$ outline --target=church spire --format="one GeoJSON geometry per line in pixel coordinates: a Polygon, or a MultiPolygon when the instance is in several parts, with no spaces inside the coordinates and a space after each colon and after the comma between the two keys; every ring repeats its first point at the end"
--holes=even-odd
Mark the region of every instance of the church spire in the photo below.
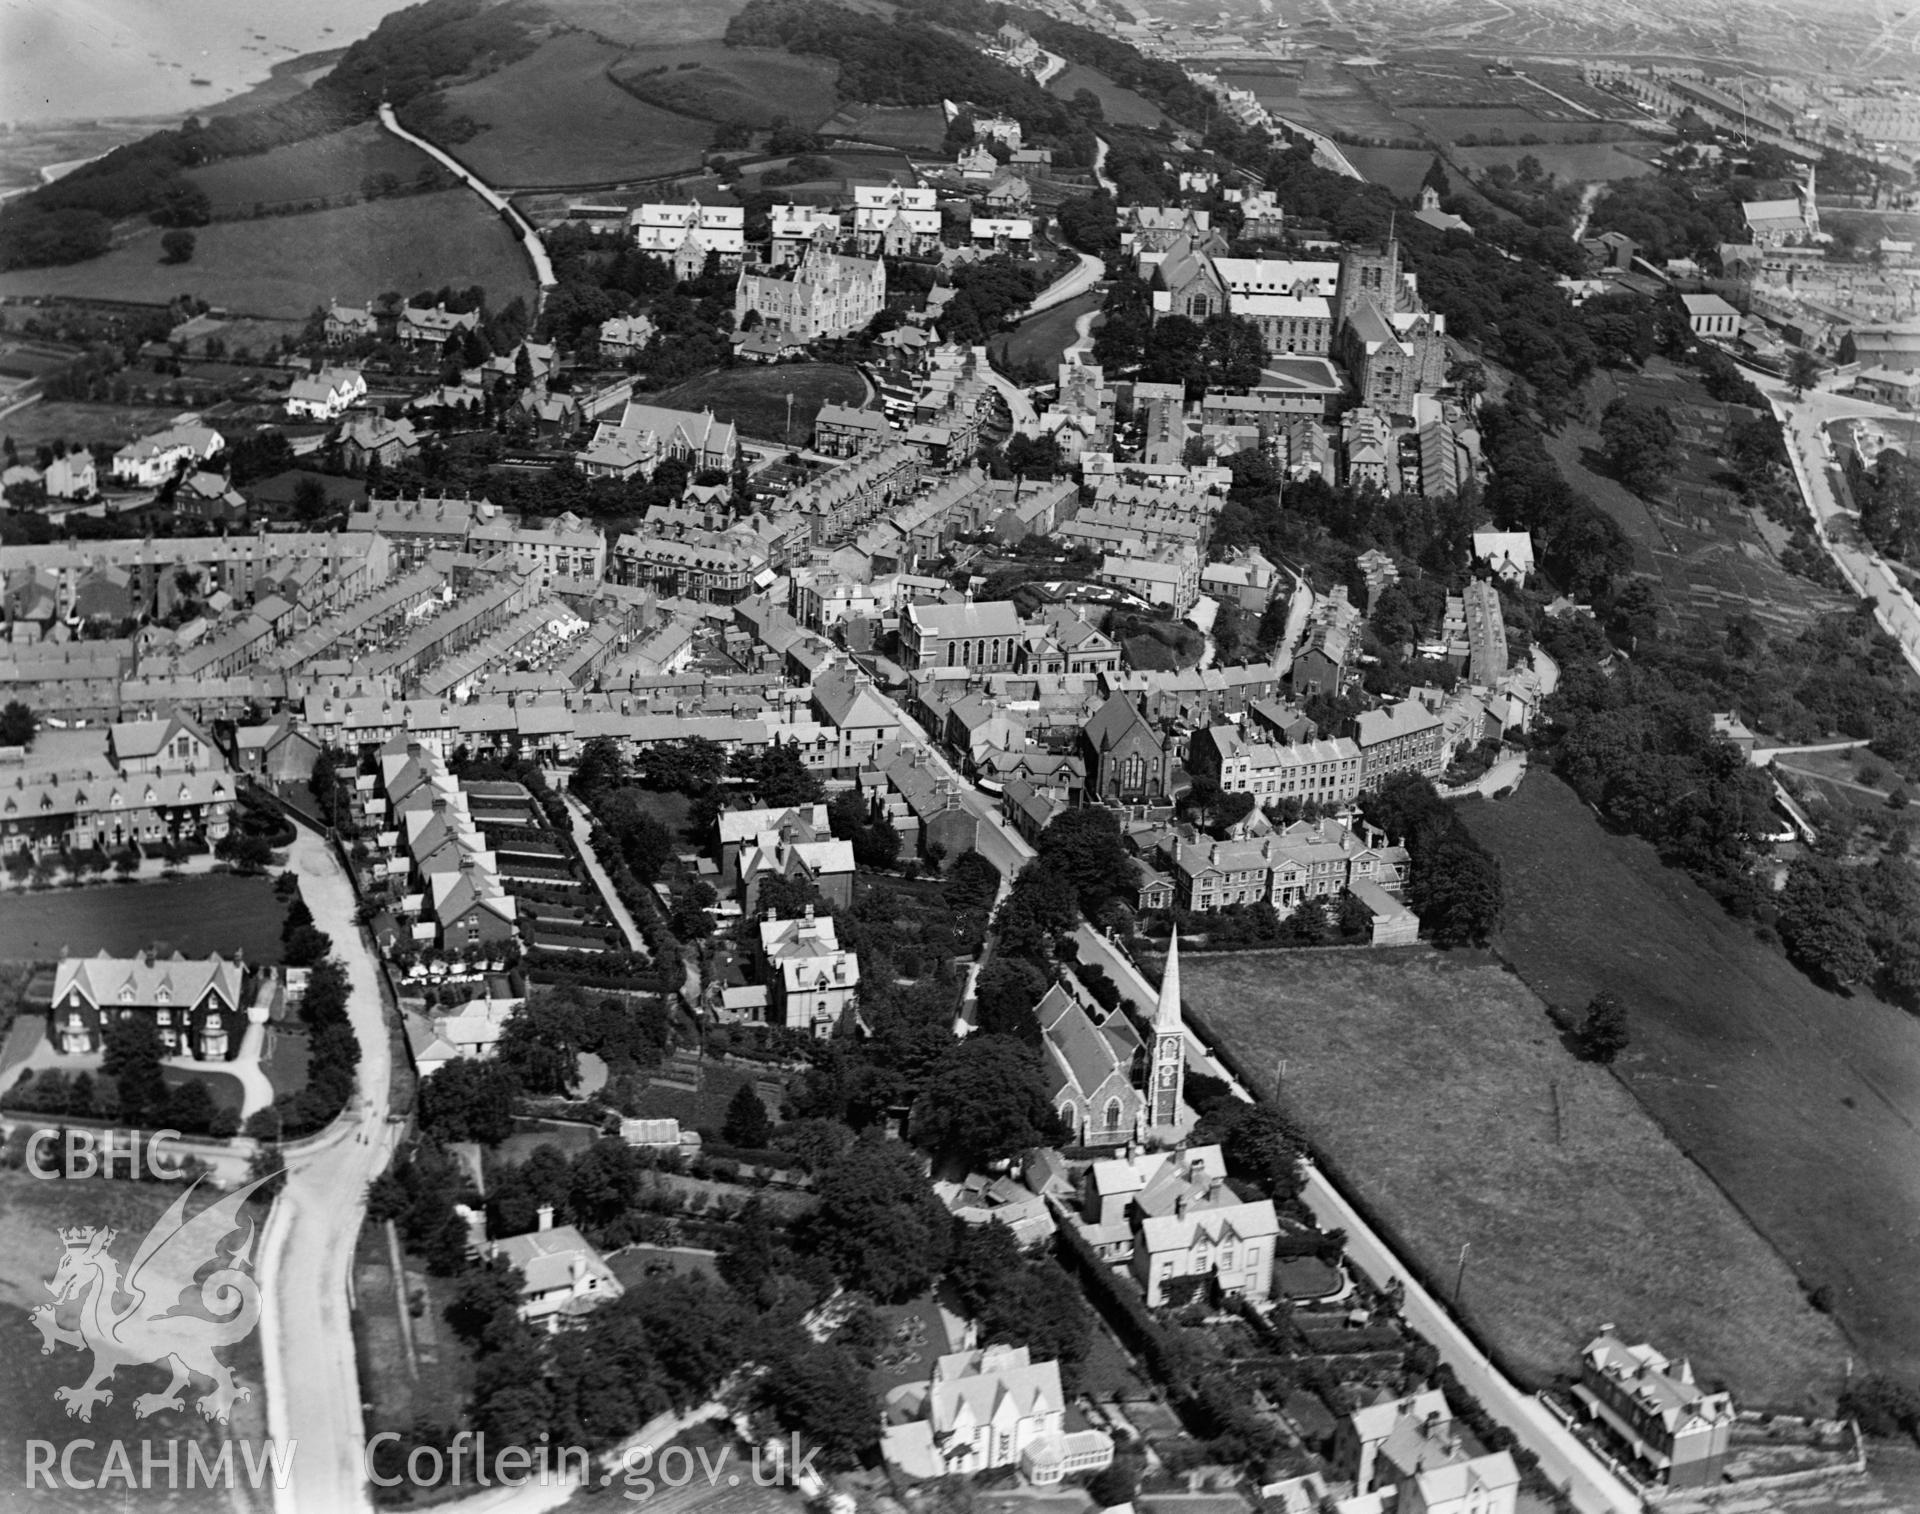
{"type": "Polygon", "coordinates": [[[1178,933],[1175,925],[1171,938],[1152,1027],[1156,1033],[1183,1033],[1178,952],[1178,933]]]}

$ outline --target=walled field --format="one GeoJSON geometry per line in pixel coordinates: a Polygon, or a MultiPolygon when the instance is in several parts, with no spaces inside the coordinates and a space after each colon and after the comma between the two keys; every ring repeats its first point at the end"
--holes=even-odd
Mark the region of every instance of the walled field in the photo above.
{"type": "Polygon", "coordinates": [[[1808,1288],[1830,1289],[1834,1314],[1863,1360],[1913,1376],[1920,1373],[1920,1297],[1909,1284],[1920,1271],[1920,1021],[1863,993],[1842,997],[1816,987],[1638,839],[1607,833],[1565,785],[1539,772],[1506,801],[1463,809],[1473,833],[1501,859],[1507,887],[1507,922],[1496,944],[1535,990],[1560,1005],[1581,1006],[1600,988],[1611,988],[1630,1008],[1633,1043],[1618,1065],[1621,1080],[1793,1265],[1808,1288]]]}
{"type": "Polygon", "coordinates": [[[449,146],[455,156],[496,187],[585,184],[644,178],[696,166],[713,139],[713,124],[644,103],[612,82],[606,71],[623,57],[622,50],[582,33],[570,31],[551,38],[528,56],[490,74],[445,91],[449,118],[469,116],[484,128],[474,137],[449,146]]]}
{"type": "Polygon", "coordinates": [[[128,956],[160,941],[190,956],[216,952],[229,955],[240,949],[254,962],[278,960],[281,923],[285,912],[269,878],[211,874],[170,881],[128,884],[102,884],[25,893],[9,892],[0,902],[0,960],[50,961],[64,954],[90,955],[103,951],[128,956]]]}
{"type": "Polygon", "coordinates": [[[1069,99],[1080,90],[1089,90],[1100,98],[1106,120],[1118,125],[1152,128],[1166,123],[1168,119],[1159,107],[1143,96],[1118,84],[1099,70],[1077,63],[1070,63],[1047,86],[1049,92],[1064,99],[1069,99]]]}
{"type": "Polygon", "coordinates": [[[1606,1071],[1578,1062],[1564,1049],[1538,997],[1496,962],[1419,950],[1386,953],[1304,952],[1190,957],[1183,965],[1187,999],[1259,1078],[1280,1076],[1282,1100],[1443,1294],[1451,1292],[1462,1247],[1470,1246],[1460,1311],[1526,1380],[1539,1383],[1575,1369],[1579,1348],[1604,1321],[1691,1357],[1706,1381],[1726,1380],[1745,1405],[1795,1406],[1837,1391],[1848,1347],[1836,1328],[1810,1308],[1782,1260],[1606,1071]]]}
{"type": "Polygon", "coordinates": [[[645,403],[696,411],[710,408],[717,417],[734,422],[745,437],[802,446],[810,439],[814,417],[825,403],[860,404],[866,392],[864,381],[855,370],[831,364],[805,363],[765,367],[744,365],[707,373],[660,394],[641,396],[645,403]],[[788,434],[786,396],[793,393],[792,432],[788,434]]]}
{"type": "Polygon", "coordinates": [[[838,65],[831,60],[762,49],[731,48],[716,40],[669,48],[648,48],[633,54],[613,68],[613,75],[627,91],[654,105],[688,116],[713,121],[739,122],[757,128],[769,127],[779,115],[808,130],[817,127],[835,111],[838,65]]]}
{"type": "Polygon", "coordinates": [[[270,207],[360,196],[362,182],[369,174],[392,173],[410,186],[423,168],[432,167],[445,179],[447,172],[416,147],[369,122],[328,135],[249,156],[224,160],[189,170],[187,176],[210,196],[215,217],[250,213],[256,204],[270,207]]]}
{"type": "Polygon", "coordinates": [[[223,223],[197,228],[193,261],[177,266],[160,263],[160,228],[146,227],[104,257],[67,267],[21,270],[0,275],[0,295],[73,295],[163,302],[185,291],[239,314],[301,319],[331,299],[426,287],[482,285],[495,305],[535,290],[523,248],[473,193],[463,189],[355,205],[311,214],[223,223]]]}

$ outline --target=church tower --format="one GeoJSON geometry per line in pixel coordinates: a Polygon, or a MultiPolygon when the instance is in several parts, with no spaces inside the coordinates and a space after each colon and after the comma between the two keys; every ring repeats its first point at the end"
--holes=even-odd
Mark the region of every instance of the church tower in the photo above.
{"type": "Polygon", "coordinates": [[[1352,247],[1342,252],[1336,299],[1335,326],[1344,325],[1363,300],[1371,300],[1382,315],[1392,315],[1401,309],[1404,297],[1398,238],[1390,235],[1385,247],[1352,247]]]}
{"type": "Polygon", "coordinates": [[[1178,1123],[1182,1106],[1185,1059],[1185,1033],[1181,1005],[1177,926],[1172,935],[1151,1031],[1152,1040],[1148,1100],[1150,1111],[1148,1123],[1153,1127],[1172,1127],[1178,1123]]]}

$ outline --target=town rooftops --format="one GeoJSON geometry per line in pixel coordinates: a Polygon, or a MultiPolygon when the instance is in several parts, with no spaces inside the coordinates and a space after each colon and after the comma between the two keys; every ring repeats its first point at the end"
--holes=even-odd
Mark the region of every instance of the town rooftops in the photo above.
{"type": "Polygon", "coordinates": [[[905,613],[922,634],[940,637],[997,637],[1018,636],[1023,629],[1017,608],[1011,601],[995,600],[954,604],[913,603],[907,606],[905,613]]]}

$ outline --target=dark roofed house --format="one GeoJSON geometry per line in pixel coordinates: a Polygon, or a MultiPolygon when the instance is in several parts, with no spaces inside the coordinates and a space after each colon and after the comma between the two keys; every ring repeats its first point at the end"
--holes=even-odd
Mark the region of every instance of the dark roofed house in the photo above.
{"type": "Polygon", "coordinates": [[[1079,751],[1086,765],[1088,798],[1111,803],[1138,803],[1169,799],[1189,786],[1184,770],[1178,764],[1174,739],[1154,726],[1126,694],[1114,693],[1079,733],[1079,751]]]}
{"type": "Polygon", "coordinates": [[[1070,1142],[1084,1146],[1118,1146],[1134,1138],[1140,1127],[1146,1103],[1135,1081],[1144,1051],[1142,1036],[1129,1017],[1119,1009],[1109,1012],[1083,1002],[1064,981],[1052,985],[1034,1011],[1041,1024],[1046,1061],[1043,1069],[1054,1110],[1071,1131],[1070,1142]]]}

